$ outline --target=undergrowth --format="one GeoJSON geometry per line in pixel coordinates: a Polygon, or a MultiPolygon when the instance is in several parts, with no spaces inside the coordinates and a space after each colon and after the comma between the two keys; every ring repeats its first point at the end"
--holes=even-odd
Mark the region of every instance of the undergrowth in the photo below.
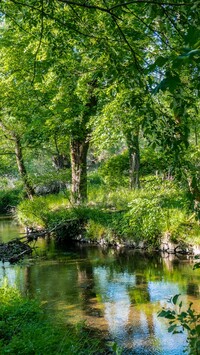
{"type": "Polygon", "coordinates": [[[163,180],[154,176],[149,176],[142,180],[142,189],[130,191],[128,188],[123,187],[113,190],[96,178],[95,184],[91,182],[89,185],[88,194],[89,198],[87,204],[80,206],[72,206],[68,195],[61,193],[57,195],[49,195],[45,197],[36,197],[31,201],[23,201],[18,207],[17,214],[21,224],[51,228],[58,224],[70,219],[76,218],[84,222],[86,234],[86,238],[97,240],[103,238],[111,242],[117,238],[130,241],[139,241],[144,240],[151,246],[156,246],[160,243],[160,238],[167,233],[174,241],[183,240],[187,242],[195,243],[199,241],[199,227],[194,215],[190,209],[190,202],[184,190],[175,181],[163,180]]]}

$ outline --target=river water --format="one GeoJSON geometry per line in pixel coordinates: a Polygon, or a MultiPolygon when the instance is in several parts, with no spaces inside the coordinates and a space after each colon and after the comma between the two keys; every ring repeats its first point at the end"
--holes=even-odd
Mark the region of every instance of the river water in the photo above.
{"type": "MultiPolygon", "coordinates": [[[[58,317],[63,323],[85,321],[88,326],[102,331],[105,335],[107,340],[115,340],[123,349],[123,354],[174,355],[183,354],[186,343],[187,334],[170,335],[167,330],[168,324],[166,320],[157,316],[158,311],[164,306],[168,305],[167,300],[175,294],[180,294],[184,304],[193,303],[196,310],[200,313],[200,270],[192,270],[193,261],[185,257],[178,258],[173,256],[163,257],[159,254],[149,254],[131,250],[106,249],[83,245],[58,247],[51,241],[41,239],[37,242],[36,259],[30,260],[17,265],[4,264],[0,263],[0,282],[6,277],[10,285],[15,285],[22,293],[31,297],[39,297],[46,305],[48,312],[58,317]]],[[[13,221],[1,219],[0,224],[0,241],[7,241],[22,233],[13,221]]]]}

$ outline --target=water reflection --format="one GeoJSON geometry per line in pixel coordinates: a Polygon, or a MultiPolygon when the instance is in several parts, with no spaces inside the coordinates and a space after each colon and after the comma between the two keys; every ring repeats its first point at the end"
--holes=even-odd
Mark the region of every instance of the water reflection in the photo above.
{"type": "Polygon", "coordinates": [[[3,242],[7,242],[11,240],[12,238],[16,238],[20,236],[20,233],[24,232],[22,228],[21,230],[14,220],[9,218],[10,217],[0,217],[0,243],[3,242]]]}
{"type": "Polygon", "coordinates": [[[150,255],[130,250],[128,251],[107,250],[84,246],[68,247],[64,250],[58,248],[50,241],[39,240],[36,253],[41,256],[35,261],[13,266],[8,263],[0,264],[0,279],[6,276],[10,285],[15,285],[24,293],[31,297],[38,296],[43,301],[47,302],[48,311],[60,317],[63,322],[85,320],[91,326],[108,332],[108,337],[117,341],[124,349],[124,354],[144,354],[175,355],[182,354],[186,343],[186,335],[172,335],[167,332],[168,323],[163,319],[157,317],[157,313],[166,302],[169,297],[175,294],[180,293],[184,295],[184,301],[198,303],[199,296],[200,270],[193,271],[189,262],[176,259],[164,259],[159,255],[150,255]]]}

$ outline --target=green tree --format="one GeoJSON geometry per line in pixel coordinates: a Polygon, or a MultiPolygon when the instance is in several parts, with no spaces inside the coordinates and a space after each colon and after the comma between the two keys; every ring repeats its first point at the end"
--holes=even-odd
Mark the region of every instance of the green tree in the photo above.
{"type": "MultiPolygon", "coordinates": [[[[167,89],[175,97],[170,110],[175,111],[175,101],[179,100],[180,90],[180,83],[184,84],[182,69],[185,62],[189,68],[184,70],[184,77],[189,77],[190,67],[193,66],[193,77],[198,77],[198,70],[199,42],[195,38],[199,36],[198,26],[199,22],[197,9],[198,1],[179,2],[145,1],[131,1],[127,3],[121,3],[114,0],[108,3],[102,0],[85,2],[81,1],[50,1],[45,0],[20,2],[14,1],[1,3],[2,21],[2,47],[10,50],[10,67],[25,79],[25,84],[33,87],[27,91],[27,101],[33,105],[33,92],[38,96],[40,104],[35,106],[34,114],[40,113],[40,123],[41,131],[45,132],[45,127],[58,125],[60,131],[66,135],[66,143],[70,142],[72,162],[72,193],[74,201],[78,202],[86,199],[86,159],[90,138],[93,130],[91,118],[110,105],[114,113],[114,105],[118,96],[121,101],[117,108],[128,113],[120,117],[130,154],[131,186],[139,186],[139,149],[138,136],[142,119],[143,130],[150,128],[152,132],[157,130],[157,125],[153,122],[158,113],[157,107],[149,114],[151,107],[145,99],[143,104],[141,95],[145,95],[158,84],[157,91],[167,89]],[[20,63],[14,60],[11,51],[12,46],[18,46],[20,63]],[[110,101],[103,93],[112,91],[113,85],[116,93],[110,101]],[[183,49],[185,44],[189,44],[189,48],[183,49]]],[[[159,126],[165,125],[169,133],[168,137],[176,146],[179,153],[183,142],[183,134],[181,139],[171,139],[178,126],[170,113],[164,120],[156,117],[159,126]]],[[[185,123],[178,128],[183,133],[182,127],[188,125],[184,118],[185,123]]],[[[30,126],[35,127],[35,120],[31,119],[30,126]]],[[[7,76],[10,76],[10,71],[6,70],[7,76]]],[[[197,88],[197,79],[193,87],[197,88]]]]}

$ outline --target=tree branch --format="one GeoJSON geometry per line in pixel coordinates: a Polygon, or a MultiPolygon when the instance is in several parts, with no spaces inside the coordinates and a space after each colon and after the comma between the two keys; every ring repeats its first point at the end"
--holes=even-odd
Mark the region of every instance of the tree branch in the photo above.
{"type": "Polygon", "coordinates": [[[116,19],[114,17],[113,20],[115,23],[123,39],[129,48],[133,56],[135,63],[136,66],[139,71],[141,71],[141,68],[138,62],[137,56],[131,45],[127,39],[123,31],[119,25],[116,19]]]}
{"type": "Polygon", "coordinates": [[[161,6],[161,5],[170,6],[190,6],[193,4],[189,3],[182,3],[164,2],[160,2],[153,0],[135,0],[123,3],[118,4],[113,6],[109,8],[106,8],[95,5],[90,5],[85,2],[84,3],[80,3],[75,1],[67,0],[56,0],[63,3],[64,3],[68,5],[72,5],[81,7],[89,9],[93,9],[108,13],[109,14],[114,15],[111,11],[117,8],[122,7],[133,4],[145,3],[146,4],[153,4],[161,6]]]}
{"type": "Polygon", "coordinates": [[[122,3],[115,5],[110,8],[109,7],[109,11],[111,11],[116,8],[123,7],[128,5],[141,3],[150,4],[160,5],[179,6],[190,6],[193,4],[191,3],[178,3],[164,2],[160,2],[152,0],[133,0],[135,1],[131,1],[123,3],[122,3]]]}
{"type": "Polygon", "coordinates": [[[41,26],[39,42],[35,55],[34,61],[33,74],[32,84],[34,83],[36,72],[36,68],[37,62],[36,64],[38,53],[39,53],[42,42],[44,30],[44,0],[41,0],[41,26]]]}

